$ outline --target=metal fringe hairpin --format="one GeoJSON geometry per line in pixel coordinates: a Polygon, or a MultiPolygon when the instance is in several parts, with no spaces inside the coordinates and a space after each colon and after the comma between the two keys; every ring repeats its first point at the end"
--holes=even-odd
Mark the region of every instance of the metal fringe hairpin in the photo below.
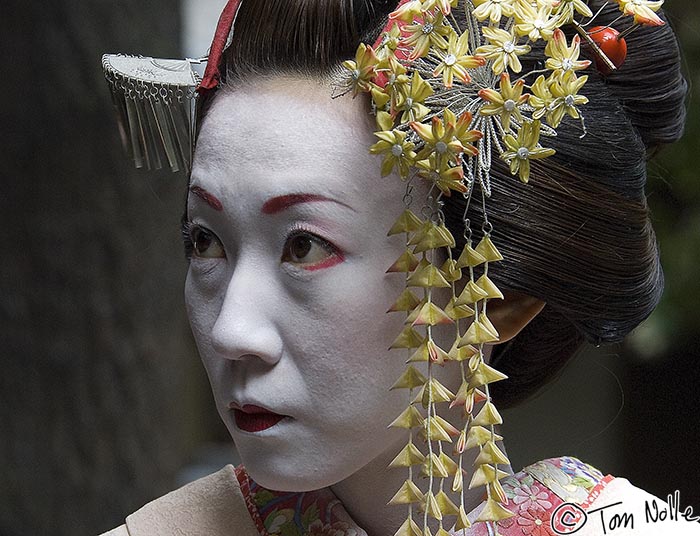
{"type": "Polygon", "coordinates": [[[579,58],[582,37],[594,53],[598,69],[609,74],[623,63],[627,47],[623,37],[640,24],[657,25],[664,24],[655,13],[663,3],[643,0],[615,0],[624,15],[634,15],[635,26],[621,34],[609,26],[586,29],[597,18],[584,0],[403,0],[389,17],[389,22],[374,46],[360,44],[354,60],[346,61],[341,91],[370,93],[379,131],[370,152],[382,156],[381,176],[395,172],[406,182],[405,209],[388,234],[405,234],[406,250],[387,271],[405,273],[406,288],[389,311],[406,313],[405,327],[390,347],[407,349],[407,368],[391,389],[408,389],[408,407],[389,426],[409,429],[408,442],[389,466],[407,468],[407,479],[389,503],[408,505],[408,515],[395,536],[432,536],[430,518],[437,536],[449,536],[448,528],[463,534],[471,524],[464,503],[465,477],[469,477],[467,488],[485,487],[485,503],[474,521],[486,523],[490,534],[497,534],[497,523],[513,516],[500,480],[508,474],[499,467],[511,464],[497,444],[501,439],[494,428],[503,421],[492,400],[489,385],[507,378],[484,361],[485,345],[499,342],[499,334],[486,313],[490,301],[504,296],[489,276],[492,264],[504,259],[491,239],[493,227],[488,219],[487,200],[491,194],[491,171],[493,154],[507,162],[511,173],[525,183],[530,179],[532,161],[552,156],[556,151],[541,145],[541,138],[556,136],[556,129],[567,116],[580,121],[583,136],[586,132],[581,108],[589,99],[580,93],[588,77],[578,74],[592,63],[579,58]],[[463,218],[465,245],[457,260],[451,255],[456,241],[445,225],[442,198],[461,194],[467,202],[463,218]],[[543,68],[523,73],[520,57],[530,52],[530,44],[543,39],[546,61],[543,68]],[[478,187],[483,208],[482,239],[474,246],[468,209],[478,187]],[[455,394],[435,378],[434,367],[458,362],[461,385],[455,394]],[[420,218],[412,209],[412,180],[425,179],[430,187],[428,198],[419,208],[420,218]],[[451,348],[439,348],[432,330],[442,324],[454,325],[455,338],[451,348]],[[462,408],[463,422],[451,423],[437,412],[440,405],[462,408]],[[465,468],[465,450],[477,449],[471,472],[465,468]],[[447,303],[436,303],[437,289],[449,289],[447,303]],[[578,33],[569,41],[560,27],[571,24],[578,33]],[[418,475],[429,478],[426,492],[414,483],[418,475]],[[446,251],[447,261],[437,266],[440,251],[446,251]],[[458,295],[456,284],[466,279],[466,285],[458,295]],[[417,365],[425,362],[427,369],[419,370],[417,365]],[[414,520],[419,510],[422,523],[414,520]]]}
{"type": "Polygon", "coordinates": [[[121,55],[104,55],[103,60],[103,69],[108,82],[117,114],[123,145],[137,168],[158,169],[168,165],[174,173],[181,170],[189,171],[192,162],[195,119],[195,88],[200,80],[192,65],[198,60],[171,60],[121,55]]]}
{"type": "Polygon", "coordinates": [[[176,60],[136,56],[107,54],[102,57],[103,69],[112,95],[124,148],[136,167],[150,170],[163,168],[165,161],[173,172],[184,171],[188,174],[191,169],[196,133],[195,116],[196,100],[199,93],[217,88],[220,78],[219,68],[223,53],[230,42],[234,22],[241,0],[229,0],[220,16],[208,58],[176,60]],[[191,66],[207,61],[203,79],[191,66]]]}

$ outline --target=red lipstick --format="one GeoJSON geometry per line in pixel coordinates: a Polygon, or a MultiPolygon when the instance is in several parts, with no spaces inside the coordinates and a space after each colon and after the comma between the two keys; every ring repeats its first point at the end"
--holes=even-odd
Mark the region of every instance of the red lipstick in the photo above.
{"type": "Polygon", "coordinates": [[[275,425],[287,416],[275,413],[265,408],[254,405],[245,405],[240,408],[233,406],[235,421],[238,428],[247,432],[257,432],[265,430],[275,425]]]}

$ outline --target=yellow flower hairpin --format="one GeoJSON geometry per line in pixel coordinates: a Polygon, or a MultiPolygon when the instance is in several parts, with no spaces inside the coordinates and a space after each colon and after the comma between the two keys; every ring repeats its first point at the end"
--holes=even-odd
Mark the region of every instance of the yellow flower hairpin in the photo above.
{"type": "MultiPolygon", "coordinates": [[[[542,136],[556,136],[556,129],[567,119],[579,120],[584,136],[583,110],[589,98],[582,92],[589,76],[579,74],[592,63],[579,58],[582,38],[592,48],[604,69],[612,70],[624,62],[624,35],[609,27],[591,27],[595,17],[584,0],[540,0],[535,3],[522,0],[402,0],[374,46],[360,45],[354,60],[345,62],[347,91],[370,93],[378,127],[376,142],[369,151],[382,157],[381,176],[396,172],[407,184],[405,210],[388,233],[405,237],[406,250],[387,271],[404,275],[406,287],[389,311],[405,314],[405,323],[391,347],[406,351],[406,370],[391,388],[408,390],[408,407],[389,425],[407,430],[407,442],[389,466],[408,469],[407,479],[389,503],[409,506],[407,518],[397,531],[396,536],[447,536],[447,529],[465,531],[470,525],[464,502],[465,490],[484,486],[486,501],[476,521],[490,524],[494,534],[498,522],[512,516],[500,480],[508,473],[500,468],[510,463],[498,444],[501,439],[494,428],[503,422],[490,394],[490,385],[507,378],[485,362],[485,345],[497,343],[501,337],[489,318],[488,303],[505,297],[489,275],[493,265],[504,259],[492,240],[486,201],[491,193],[492,156],[502,159],[523,184],[531,179],[533,161],[551,157],[556,151],[541,144],[542,136]],[[446,226],[441,208],[445,198],[461,194],[466,202],[461,253],[454,258],[455,238],[446,226]],[[468,208],[478,188],[484,219],[480,241],[473,243],[468,208]],[[435,367],[453,366],[462,382],[454,394],[435,377],[435,367]],[[522,59],[537,41],[544,41],[544,68],[525,69],[522,59]],[[426,181],[429,196],[414,212],[413,180],[426,181]],[[462,409],[462,422],[451,423],[437,410],[447,406],[462,409]],[[453,330],[453,343],[442,349],[435,337],[437,330],[453,330]],[[578,34],[568,41],[561,27],[571,24],[578,34]],[[423,490],[415,480],[421,475],[428,480],[423,490]]],[[[615,0],[624,16],[633,16],[635,24],[659,24],[656,12],[663,2],[615,0]]]]}

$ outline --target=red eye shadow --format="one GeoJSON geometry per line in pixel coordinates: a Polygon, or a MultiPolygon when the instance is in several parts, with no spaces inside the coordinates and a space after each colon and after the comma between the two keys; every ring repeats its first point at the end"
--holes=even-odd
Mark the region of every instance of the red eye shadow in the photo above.
{"type": "Polygon", "coordinates": [[[332,267],[344,261],[344,258],[341,254],[337,253],[332,256],[324,260],[312,265],[307,266],[303,266],[303,269],[309,271],[315,271],[332,267]]]}

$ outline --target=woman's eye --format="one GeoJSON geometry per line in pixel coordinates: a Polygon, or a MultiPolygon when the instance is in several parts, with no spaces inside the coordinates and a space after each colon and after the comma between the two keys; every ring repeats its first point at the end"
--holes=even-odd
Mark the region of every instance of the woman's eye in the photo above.
{"type": "Polygon", "coordinates": [[[199,226],[193,226],[191,230],[192,252],[195,257],[204,258],[225,258],[225,253],[223,247],[219,239],[211,231],[199,226]]]}
{"type": "Polygon", "coordinates": [[[312,234],[304,232],[299,232],[291,235],[286,241],[281,261],[295,264],[314,265],[330,259],[339,257],[337,250],[326,241],[312,234]]]}

